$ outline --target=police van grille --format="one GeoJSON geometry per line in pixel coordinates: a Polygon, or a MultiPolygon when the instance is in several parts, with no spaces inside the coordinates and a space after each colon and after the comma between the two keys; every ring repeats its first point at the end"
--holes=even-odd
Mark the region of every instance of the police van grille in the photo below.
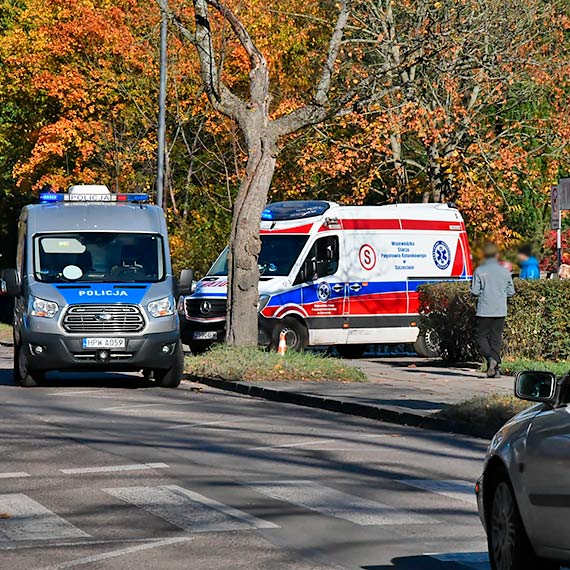
{"type": "Polygon", "coordinates": [[[185,304],[186,316],[203,319],[216,318],[226,317],[227,303],[225,298],[219,299],[197,299],[187,298],[185,304]],[[203,303],[207,303],[206,307],[203,303]]]}
{"type": "Polygon", "coordinates": [[[136,333],[142,331],[145,325],[144,319],[140,310],[137,306],[127,305],[74,305],[69,307],[63,319],[63,326],[66,331],[72,333],[136,333]]]}

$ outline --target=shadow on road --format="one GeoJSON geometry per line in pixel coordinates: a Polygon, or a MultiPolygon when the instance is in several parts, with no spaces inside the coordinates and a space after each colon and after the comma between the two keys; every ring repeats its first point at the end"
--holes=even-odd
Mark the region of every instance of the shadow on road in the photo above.
{"type": "Polygon", "coordinates": [[[455,562],[442,562],[428,556],[414,556],[410,557],[397,558],[393,560],[391,565],[371,566],[365,566],[361,570],[468,570],[469,568],[482,570],[488,568],[488,565],[481,564],[475,565],[467,565],[455,562]]]}

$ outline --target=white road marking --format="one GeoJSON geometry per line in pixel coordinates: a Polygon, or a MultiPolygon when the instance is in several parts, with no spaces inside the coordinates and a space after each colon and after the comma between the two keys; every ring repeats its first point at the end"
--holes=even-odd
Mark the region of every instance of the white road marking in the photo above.
{"type": "Polygon", "coordinates": [[[165,429],[184,429],[201,427],[218,426],[233,424],[246,423],[254,423],[257,421],[254,419],[242,419],[240,420],[222,420],[202,422],[198,422],[183,424],[168,427],[165,429]]]}
{"type": "Polygon", "coordinates": [[[172,545],[190,541],[192,537],[178,537],[176,538],[170,538],[130,547],[123,549],[105,553],[98,554],[40,568],[39,570],[63,570],[86,565],[139,552],[148,550],[172,545]]]}
{"type": "Polygon", "coordinates": [[[459,501],[471,504],[477,506],[477,501],[474,490],[474,484],[467,481],[457,480],[439,480],[406,479],[398,481],[409,486],[453,499],[459,501]]]}
{"type": "Polygon", "coordinates": [[[0,511],[5,517],[0,518],[0,541],[49,540],[56,540],[91,537],[90,535],[80,530],[39,503],[23,494],[2,494],[0,498],[0,511]]]}
{"type": "Polygon", "coordinates": [[[346,520],[358,525],[365,526],[375,525],[379,526],[411,524],[432,524],[438,522],[432,518],[402,509],[397,509],[387,505],[339,491],[312,481],[297,480],[293,481],[259,482],[245,484],[258,492],[277,500],[291,503],[320,513],[326,516],[330,516],[346,520]]]}
{"type": "Polygon", "coordinates": [[[103,489],[109,494],[123,501],[134,505],[154,515],[187,532],[211,532],[279,528],[274,524],[199,494],[175,485],[166,485],[153,487],[128,487],[103,489]]]}
{"type": "Polygon", "coordinates": [[[490,570],[489,559],[487,552],[472,552],[470,553],[457,553],[435,554],[428,554],[424,555],[441,562],[449,562],[459,564],[474,570],[490,570]]]}
{"type": "Polygon", "coordinates": [[[169,468],[169,465],[162,463],[146,463],[144,464],[116,465],[104,466],[98,466],[82,468],[78,468],[60,469],[60,472],[67,474],[87,474],[126,471],[145,470],[158,469],[164,469],[169,468]]]}
{"type": "Polygon", "coordinates": [[[309,446],[316,445],[324,443],[331,443],[335,441],[331,439],[318,439],[320,440],[305,441],[282,444],[273,445],[250,448],[249,451],[269,450],[283,448],[292,448],[309,446]]]}
{"type": "Polygon", "coordinates": [[[21,478],[26,478],[32,476],[28,473],[24,472],[15,472],[9,473],[0,473],[0,479],[21,478]]]}

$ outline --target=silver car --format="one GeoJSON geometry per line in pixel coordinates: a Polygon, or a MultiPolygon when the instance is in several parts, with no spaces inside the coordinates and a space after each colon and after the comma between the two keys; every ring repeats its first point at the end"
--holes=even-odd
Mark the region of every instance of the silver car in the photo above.
{"type": "Polygon", "coordinates": [[[546,372],[522,372],[516,378],[515,393],[518,398],[537,403],[509,421],[494,437],[488,450],[483,473],[476,486],[480,516],[487,533],[492,570],[559,570],[561,565],[570,562],[570,406],[570,375],[558,382],[553,374],[546,372]]]}

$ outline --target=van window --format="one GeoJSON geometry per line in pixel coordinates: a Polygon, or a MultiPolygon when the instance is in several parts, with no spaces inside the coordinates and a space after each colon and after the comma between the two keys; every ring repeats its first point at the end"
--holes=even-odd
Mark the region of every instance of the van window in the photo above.
{"type": "Polygon", "coordinates": [[[152,283],[164,279],[164,247],[162,237],[158,235],[106,232],[74,232],[57,234],[41,235],[34,238],[34,271],[36,280],[46,282],[66,282],[70,281],[120,283],[141,282],[152,283]]]}
{"type": "Polygon", "coordinates": [[[339,240],[338,236],[329,236],[318,239],[311,248],[295,282],[295,284],[312,281],[335,274],[339,268],[339,240]]]}
{"type": "MultiPolygon", "coordinates": [[[[296,235],[261,235],[261,250],[258,261],[260,276],[265,277],[288,276],[299,257],[308,239],[308,236],[296,235]]],[[[227,248],[214,264],[208,273],[209,276],[227,276],[228,272],[227,248]]]]}

